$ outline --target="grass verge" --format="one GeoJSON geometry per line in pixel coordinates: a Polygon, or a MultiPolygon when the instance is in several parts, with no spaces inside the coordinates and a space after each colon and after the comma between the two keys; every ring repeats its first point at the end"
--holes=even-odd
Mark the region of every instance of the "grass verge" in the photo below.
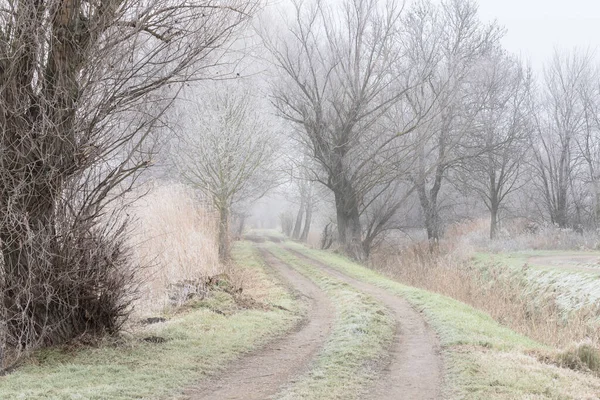
{"type": "Polygon", "coordinates": [[[172,398],[183,388],[208,375],[216,373],[241,354],[255,348],[290,329],[300,317],[297,304],[288,292],[263,267],[258,254],[247,242],[234,247],[234,259],[250,280],[246,291],[266,306],[224,313],[218,308],[231,309],[232,300],[230,296],[220,292],[207,300],[188,305],[185,312],[164,315],[166,322],[146,327],[132,334],[128,339],[92,348],[59,348],[44,350],[33,355],[24,366],[11,374],[0,378],[0,398],[5,399],[109,399],[172,398]],[[163,343],[150,343],[142,339],[151,336],[163,338],[163,343]],[[268,306],[279,305],[290,311],[268,306]]]}
{"type": "Polygon", "coordinates": [[[582,309],[600,302],[600,267],[596,265],[590,265],[580,269],[578,263],[565,261],[566,266],[562,267],[548,263],[547,265],[531,263],[530,259],[551,260],[554,256],[558,259],[565,258],[569,256],[580,257],[600,258],[599,252],[547,251],[528,251],[513,253],[476,253],[473,258],[475,265],[484,268],[490,265],[505,267],[515,273],[523,276],[529,283],[531,290],[541,293],[551,292],[555,295],[558,305],[567,311],[582,309]]]}
{"type": "Polygon", "coordinates": [[[446,381],[445,398],[480,399],[597,399],[600,392],[600,379],[592,374],[558,367],[549,362],[543,362],[544,356],[553,350],[511,330],[499,324],[487,314],[451,298],[400,284],[341,256],[327,252],[311,250],[299,245],[288,243],[290,247],[312,258],[325,263],[352,277],[368,282],[405,298],[416,308],[422,311],[428,321],[438,334],[445,353],[446,381]]]}
{"type": "Polygon", "coordinates": [[[384,361],[394,336],[394,321],[385,307],[377,301],[346,284],[321,272],[316,268],[276,245],[270,244],[265,246],[277,257],[313,281],[327,293],[335,307],[336,317],[332,333],[308,373],[285,390],[280,399],[319,399],[323,400],[336,399],[361,399],[368,385],[377,374],[375,365],[384,361]]]}

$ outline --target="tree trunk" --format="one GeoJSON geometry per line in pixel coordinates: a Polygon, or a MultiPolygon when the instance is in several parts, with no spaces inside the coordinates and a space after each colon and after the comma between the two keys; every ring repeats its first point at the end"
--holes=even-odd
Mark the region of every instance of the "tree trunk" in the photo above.
{"type": "Polygon", "coordinates": [[[349,196],[344,196],[344,194],[335,193],[336,203],[336,209],[338,228],[338,238],[342,247],[344,252],[350,257],[355,260],[362,262],[366,260],[366,256],[362,244],[362,232],[357,202],[349,196]]]}
{"type": "Polygon", "coordinates": [[[498,221],[498,204],[494,203],[493,202],[490,208],[490,239],[492,240],[496,239],[497,235],[498,221]]]}
{"type": "MultiPolygon", "coordinates": [[[[43,336],[43,330],[52,327],[63,324],[60,318],[65,316],[53,308],[60,305],[53,301],[47,302],[43,297],[43,288],[38,285],[44,285],[43,274],[58,274],[62,271],[55,271],[56,267],[54,258],[57,250],[54,222],[52,215],[52,196],[39,196],[39,203],[22,201],[18,208],[7,204],[2,204],[3,221],[7,221],[0,231],[0,237],[4,268],[4,283],[6,290],[4,297],[4,305],[8,318],[7,325],[10,332],[21,332],[20,343],[11,343],[12,346],[30,346],[43,336]],[[28,288],[27,292],[23,292],[24,288],[28,288]]],[[[59,287],[53,286],[56,292],[60,291],[59,287]]]]}
{"type": "Polygon", "coordinates": [[[242,213],[239,217],[239,221],[236,234],[238,239],[242,237],[244,231],[246,219],[247,218],[246,214],[242,213]]]}
{"type": "Polygon", "coordinates": [[[441,237],[441,228],[439,212],[435,206],[430,206],[425,212],[425,222],[428,240],[432,242],[438,242],[441,237]]]}
{"type": "Polygon", "coordinates": [[[437,243],[442,235],[441,222],[437,205],[437,194],[439,189],[434,192],[434,188],[430,191],[431,195],[431,199],[428,197],[424,182],[417,183],[417,191],[421,207],[424,214],[426,232],[428,239],[431,243],[437,243]]]}
{"type": "Polygon", "coordinates": [[[566,199],[566,194],[561,193],[557,193],[557,198],[553,211],[551,215],[551,222],[556,224],[560,228],[564,228],[568,227],[568,207],[566,199]]]}
{"type": "Polygon", "coordinates": [[[310,231],[310,228],[312,220],[312,206],[310,201],[308,201],[307,204],[306,209],[304,226],[300,239],[302,242],[306,242],[310,231]]]}
{"type": "Polygon", "coordinates": [[[229,228],[229,211],[226,206],[219,209],[219,233],[218,252],[220,260],[225,262],[229,260],[230,256],[229,228]]]}
{"type": "Polygon", "coordinates": [[[292,238],[295,239],[299,239],[300,237],[302,225],[302,221],[304,216],[305,207],[304,200],[304,196],[302,196],[299,209],[296,218],[293,231],[292,234],[292,238]]]}

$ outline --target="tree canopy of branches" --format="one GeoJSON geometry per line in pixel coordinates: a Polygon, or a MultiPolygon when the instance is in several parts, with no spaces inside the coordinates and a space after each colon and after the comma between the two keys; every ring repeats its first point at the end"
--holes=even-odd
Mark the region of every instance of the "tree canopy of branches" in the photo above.
{"type": "Polygon", "coordinates": [[[133,270],[122,238],[125,226],[121,219],[107,215],[107,205],[131,187],[137,175],[152,162],[147,139],[161,124],[161,117],[183,82],[202,77],[208,68],[219,63],[220,51],[235,30],[256,7],[256,3],[233,0],[214,1],[114,0],[83,1],[67,0],[0,0],[0,249],[2,256],[0,275],[0,319],[4,320],[1,346],[5,350],[60,343],[82,334],[110,333],[117,330],[128,311],[128,288],[133,270]]]}
{"type": "Polygon", "coordinates": [[[469,0],[447,0],[436,6],[429,2],[418,3],[411,11],[409,21],[413,39],[413,47],[412,57],[417,60],[426,59],[433,53],[436,58],[430,82],[426,89],[416,93],[411,100],[415,104],[421,104],[428,98],[435,98],[433,116],[406,138],[408,145],[413,147],[412,154],[414,165],[410,178],[416,190],[423,213],[428,239],[436,242],[442,234],[442,225],[439,196],[450,171],[458,164],[463,162],[473,153],[463,151],[469,146],[467,133],[471,130],[475,118],[480,111],[482,104],[468,101],[474,87],[470,82],[477,74],[476,67],[484,57],[497,48],[502,32],[496,24],[484,24],[478,19],[476,3],[469,0]]]}
{"type": "Polygon", "coordinates": [[[219,253],[222,260],[228,260],[230,255],[229,240],[230,215],[233,206],[242,202],[248,203],[261,197],[278,183],[274,154],[276,140],[274,128],[261,114],[257,102],[246,88],[237,91],[220,84],[205,100],[199,99],[188,112],[189,122],[185,124],[180,147],[178,153],[178,168],[184,180],[202,192],[210,201],[219,214],[219,253]]]}
{"type": "Polygon", "coordinates": [[[598,102],[597,97],[591,94],[597,87],[598,73],[590,54],[576,52],[571,54],[556,54],[544,71],[544,85],[539,97],[536,116],[537,121],[533,144],[537,184],[540,189],[543,204],[551,222],[563,228],[582,222],[581,198],[577,196],[583,192],[577,188],[578,183],[592,182],[596,180],[594,165],[597,157],[594,150],[595,142],[594,126],[598,126],[595,106],[598,102]],[[590,167],[591,176],[586,177],[584,171],[585,166],[590,167]]]}
{"type": "Polygon", "coordinates": [[[405,118],[399,130],[390,130],[379,123],[384,115],[410,91],[423,82],[428,73],[427,66],[407,65],[406,50],[403,40],[401,6],[392,1],[383,3],[373,0],[344,0],[341,7],[328,6],[321,2],[296,4],[293,19],[288,35],[278,39],[267,36],[265,40],[281,78],[274,86],[275,105],[285,118],[297,125],[298,139],[316,165],[312,172],[312,178],[330,189],[334,197],[337,220],[338,238],[346,253],[356,259],[364,260],[362,215],[365,209],[382,192],[375,189],[395,179],[394,160],[385,154],[397,137],[414,128],[422,114],[416,112],[414,118],[405,118]]]}
{"type": "Polygon", "coordinates": [[[525,161],[529,155],[529,139],[533,126],[531,95],[532,77],[530,72],[523,67],[519,61],[501,52],[497,52],[482,60],[477,68],[472,103],[478,104],[481,109],[474,118],[471,131],[467,133],[468,152],[475,153],[470,158],[467,153],[463,162],[457,165],[458,175],[462,185],[482,199],[490,214],[490,238],[494,239],[497,234],[500,208],[509,195],[523,186],[522,171],[525,166],[525,161]]]}

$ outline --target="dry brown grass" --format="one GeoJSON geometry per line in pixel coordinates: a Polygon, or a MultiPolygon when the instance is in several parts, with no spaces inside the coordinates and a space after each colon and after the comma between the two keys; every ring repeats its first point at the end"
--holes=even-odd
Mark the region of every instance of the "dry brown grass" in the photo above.
{"type": "Polygon", "coordinates": [[[374,254],[371,261],[372,266],[389,276],[409,285],[446,295],[471,305],[488,313],[499,322],[542,343],[556,347],[567,347],[577,343],[586,342],[597,348],[600,344],[600,331],[597,323],[600,313],[600,307],[594,306],[567,313],[557,305],[556,294],[551,291],[541,293],[529,290],[528,284],[522,273],[491,265],[483,267],[474,265],[455,242],[443,242],[433,251],[427,243],[417,243],[400,250],[390,247],[381,249],[374,254]]]}
{"type": "Polygon", "coordinates": [[[150,193],[133,203],[130,215],[135,219],[135,226],[131,233],[130,238],[136,260],[146,267],[143,272],[141,294],[137,307],[138,313],[143,314],[155,312],[168,305],[167,288],[169,284],[186,280],[197,281],[228,271],[218,260],[217,228],[215,216],[199,203],[190,189],[182,185],[153,183],[144,189],[150,189],[150,193]]]}
{"type": "Polygon", "coordinates": [[[414,243],[399,249],[393,246],[383,247],[373,254],[371,263],[374,268],[404,283],[455,298],[489,314],[500,323],[553,348],[545,352],[535,354],[541,361],[576,370],[588,370],[600,376],[600,305],[594,304],[570,311],[560,305],[558,292],[551,287],[546,289],[534,288],[527,278],[527,264],[520,271],[491,263],[487,265],[476,265],[471,257],[475,251],[509,252],[519,250],[574,250],[593,249],[598,248],[599,236],[596,232],[579,233],[550,226],[538,227],[534,234],[522,220],[505,227],[498,239],[493,241],[488,240],[489,222],[481,219],[459,223],[449,227],[444,238],[437,247],[433,248],[426,242],[414,243]]]}
{"type": "Polygon", "coordinates": [[[505,221],[499,230],[497,239],[489,240],[489,230],[490,224],[488,219],[481,218],[472,220],[466,220],[449,226],[445,233],[445,241],[452,243],[455,250],[459,246],[463,252],[475,249],[496,252],[509,252],[525,250],[595,250],[600,249],[600,232],[591,230],[577,231],[567,228],[560,228],[551,224],[539,224],[523,219],[516,219],[505,221]]]}

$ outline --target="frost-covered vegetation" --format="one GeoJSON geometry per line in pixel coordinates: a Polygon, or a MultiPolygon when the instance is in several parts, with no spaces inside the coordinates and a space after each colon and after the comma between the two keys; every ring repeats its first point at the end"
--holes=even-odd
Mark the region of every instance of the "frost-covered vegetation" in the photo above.
{"type": "MultiPolygon", "coordinates": [[[[83,2],[72,0],[0,0],[0,372],[26,364],[25,373],[42,374],[32,362],[57,366],[63,354],[53,350],[86,343],[85,355],[110,353],[109,377],[116,352],[102,343],[135,343],[125,362],[149,362],[149,377],[159,369],[128,332],[146,317],[167,313],[181,319],[163,331],[174,354],[183,354],[184,345],[201,345],[200,323],[181,311],[215,322],[233,348],[216,357],[218,365],[260,342],[259,336],[283,333],[295,318],[272,310],[244,310],[226,321],[194,306],[236,305],[245,290],[266,279],[260,268],[248,272],[236,259],[235,240],[284,242],[287,238],[336,251],[407,284],[448,296],[487,312],[499,325],[489,331],[521,343],[530,340],[503,329],[507,326],[546,345],[562,348],[564,365],[600,344],[600,255],[600,93],[600,61],[592,51],[556,51],[541,73],[504,47],[505,29],[497,22],[481,18],[476,0],[306,0],[269,4],[256,0],[103,0],[83,2]],[[237,322],[251,333],[246,342],[234,332],[237,322]]],[[[344,291],[288,256],[289,262],[312,277],[331,297],[361,302],[361,314],[375,326],[371,343],[347,343],[349,358],[354,363],[380,352],[391,334],[377,307],[352,290],[344,291]]],[[[308,390],[329,391],[329,382],[346,382],[357,369],[339,367],[331,381],[309,373],[288,396],[308,390]]],[[[438,296],[394,285],[395,293],[411,298],[419,306],[419,296],[443,302],[438,296]]],[[[344,259],[343,270],[383,283],[344,259]]],[[[352,323],[347,304],[339,312],[341,325],[352,323]]],[[[22,383],[17,375],[4,381],[14,393],[22,383]]],[[[446,318],[457,317],[463,306],[453,301],[446,318]]],[[[122,396],[146,393],[137,382],[122,396]]],[[[325,366],[336,362],[336,351],[319,359],[325,366]]],[[[183,375],[188,383],[194,363],[188,359],[183,375]]],[[[247,247],[243,248],[250,264],[257,263],[247,247]]],[[[68,369],[58,367],[61,380],[68,369]]],[[[42,385],[30,395],[41,396],[42,385]]]]}

